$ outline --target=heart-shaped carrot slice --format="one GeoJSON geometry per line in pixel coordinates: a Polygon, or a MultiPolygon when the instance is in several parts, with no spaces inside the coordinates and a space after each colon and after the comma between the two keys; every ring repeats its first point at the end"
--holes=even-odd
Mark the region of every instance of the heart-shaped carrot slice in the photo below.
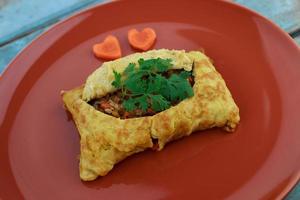
{"type": "Polygon", "coordinates": [[[113,60],[121,57],[121,51],[120,44],[118,40],[115,36],[111,35],[108,35],[104,40],[102,43],[95,44],[93,47],[93,51],[96,57],[98,57],[107,60],[113,60]]]}
{"type": "Polygon", "coordinates": [[[153,45],[154,44],[156,39],[156,35],[155,31],[151,28],[145,28],[140,32],[135,29],[130,29],[128,32],[128,40],[131,46],[136,49],[146,51],[150,49],[153,45]]]}

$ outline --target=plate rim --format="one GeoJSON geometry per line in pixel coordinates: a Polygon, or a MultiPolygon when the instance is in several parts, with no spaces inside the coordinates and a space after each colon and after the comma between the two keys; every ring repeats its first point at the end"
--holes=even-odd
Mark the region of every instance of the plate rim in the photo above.
{"type": "MultiPolygon", "coordinates": [[[[95,9],[99,7],[104,7],[108,5],[115,4],[123,1],[119,0],[104,0],[104,1],[84,8],[80,10],[76,11],[69,16],[63,19],[62,20],[51,25],[43,32],[23,47],[6,66],[0,75],[0,84],[4,84],[4,77],[9,77],[15,67],[13,67],[15,62],[20,59],[21,56],[29,49],[39,40],[44,37],[50,32],[72,19],[84,14],[85,13],[95,9]]],[[[297,50],[300,56],[300,48],[291,36],[278,25],[274,22],[267,18],[261,14],[251,9],[232,1],[228,0],[213,0],[213,1],[231,5],[232,6],[243,11],[243,12],[247,12],[258,17],[263,19],[279,32],[283,36],[284,36],[287,42],[292,47],[297,50]]],[[[279,194],[278,192],[276,199],[283,199],[288,196],[289,193],[298,186],[300,188],[300,167],[294,174],[289,182],[279,194]]],[[[13,81],[19,81],[21,76],[26,74],[28,69],[31,69],[29,64],[19,76],[18,74],[18,78],[13,81]]],[[[136,1],[134,0],[126,0],[129,1],[136,1]]],[[[7,116],[5,112],[4,117],[7,116]]],[[[9,88],[13,90],[15,89],[9,88]]]]}

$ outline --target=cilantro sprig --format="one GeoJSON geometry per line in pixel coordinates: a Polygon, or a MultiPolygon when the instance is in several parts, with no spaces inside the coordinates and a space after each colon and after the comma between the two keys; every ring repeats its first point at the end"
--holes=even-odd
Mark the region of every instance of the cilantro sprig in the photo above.
{"type": "Polygon", "coordinates": [[[140,59],[138,60],[139,68],[134,63],[130,63],[123,72],[123,78],[120,73],[113,71],[115,80],[111,83],[116,89],[121,89],[122,93],[123,102],[122,104],[125,110],[130,112],[136,109],[141,109],[143,112],[150,108],[157,112],[167,109],[175,102],[178,102],[194,95],[192,87],[187,79],[192,76],[192,73],[187,71],[182,71],[178,74],[173,74],[169,77],[162,75],[167,72],[172,65],[172,59],[167,59],[158,58],[154,59],[146,59],[148,60],[140,59]]]}

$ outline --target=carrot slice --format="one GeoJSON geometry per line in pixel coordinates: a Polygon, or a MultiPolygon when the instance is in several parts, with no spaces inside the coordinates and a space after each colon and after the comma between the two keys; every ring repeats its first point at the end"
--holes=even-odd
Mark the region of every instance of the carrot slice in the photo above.
{"type": "Polygon", "coordinates": [[[136,49],[146,51],[150,49],[153,45],[154,44],[156,39],[156,35],[155,31],[151,28],[145,28],[140,32],[135,29],[130,29],[128,32],[128,40],[131,46],[136,49]]]}
{"type": "Polygon", "coordinates": [[[121,57],[121,51],[120,44],[118,40],[115,36],[111,35],[108,35],[104,40],[102,43],[95,44],[93,47],[93,51],[96,57],[107,60],[113,60],[121,57]]]}
{"type": "Polygon", "coordinates": [[[130,113],[126,111],[123,115],[124,118],[128,118],[130,115],[130,113]]]}

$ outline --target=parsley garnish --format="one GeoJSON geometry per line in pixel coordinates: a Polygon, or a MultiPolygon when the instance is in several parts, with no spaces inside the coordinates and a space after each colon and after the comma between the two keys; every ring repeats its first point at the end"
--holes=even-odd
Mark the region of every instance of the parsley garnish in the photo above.
{"type": "Polygon", "coordinates": [[[113,71],[115,79],[112,83],[112,84],[114,87],[119,89],[119,87],[120,89],[122,85],[121,84],[121,74],[114,71],[113,71]]]}
{"type": "Polygon", "coordinates": [[[186,98],[190,97],[194,95],[193,90],[187,79],[192,76],[192,72],[184,71],[178,74],[173,74],[168,78],[162,75],[169,70],[172,65],[172,59],[165,59],[157,58],[155,59],[146,59],[148,60],[140,59],[138,61],[139,67],[136,67],[136,64],[130,63],[123,72],[124,74],[123,79],[121,74],[115,71],[113,72],[115,79],[112,84],[116,89],[121,89],[122,93],[123,102],[122,104],[125,110],[130,112],[136,109],[140,109],[144,111],[150,108],[157,112],[167,109],[171,106],[172,103],[181,101],[186,98]]]}

